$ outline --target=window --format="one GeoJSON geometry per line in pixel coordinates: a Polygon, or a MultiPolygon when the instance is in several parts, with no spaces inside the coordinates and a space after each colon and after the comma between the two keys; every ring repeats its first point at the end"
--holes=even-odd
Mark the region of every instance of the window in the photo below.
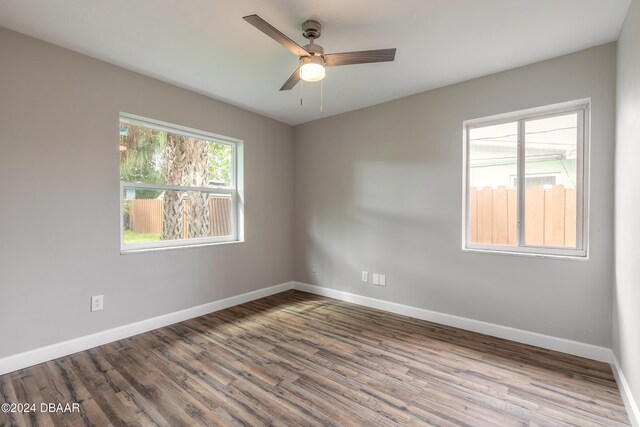
{"type": "Polygon", "coordinates": [[[589,102],[584,100],[464,122],[465,181],[464,238],[463,249],[545,255],[587,257],[587,172],[589,102]]]}
{"type": "Polygon", "coordinates": [[[242,142],[237,140],[127,114],[121,113],[119,131],[121,206],[121,252],[127,252],[160,248],[201,245],[242,240],[241,198],[242,142]]]}

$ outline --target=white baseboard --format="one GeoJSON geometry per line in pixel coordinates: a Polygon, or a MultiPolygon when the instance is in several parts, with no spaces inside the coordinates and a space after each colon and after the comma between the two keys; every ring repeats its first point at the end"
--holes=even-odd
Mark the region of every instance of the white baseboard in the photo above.
{"type": "Polygon", "coordinates": [[[244,303],[292,289],[294,282],[288,282],[197,306],[104,331],[55,344],[6,357],[0,359],[0,375],[4,374],[78,352],[145,332],[244,303]]]}
{"type": "Polygon", "coordinates": [[[612,360],[612,368],[620,393],[625,405],[631,424],[636,427],[640,426],[640,408],[635,400],[618,360],[612,350],[611,354],[612,360]]]}
{"type": "Polygon", "coordinates": [[[509,327],[424,309],[353,294],[329,288],[297,282],[293,282],[293,288],[299,290],[329,297],[406,316],[428,321],[518,342],[604,362],[611,363],[611,348],[603,347],[509,327]]]}

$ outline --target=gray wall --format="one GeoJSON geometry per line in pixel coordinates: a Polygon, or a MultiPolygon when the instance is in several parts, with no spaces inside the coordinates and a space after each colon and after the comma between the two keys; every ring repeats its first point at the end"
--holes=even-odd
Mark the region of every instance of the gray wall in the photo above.
{"type": "Polygon", "coordinates": [[[292,280],[292,127],[46,43],[0,28],[0,316],[3,327],[0,343],[0,357],[292,280]],[[118,115],[120,110],[245,140],[246,243],[120,256],[119,251],[119,184],[118,115]],[[90,295],[105,294],[105,311],[89,313],[90,295]]]}
{"type": "Polygon", "coordinates": [[[294,276],[296,280],[376,298],[607,347],[611,345],[613,250],[613,174],[616,47],[613,43],[544,62],[427,92],[384,104],[301,125],[295,128],[294,183],[294,276]],[[592,97],[590,260],[581,261],[461,252],[462,172],[462,120],[588,97],[592,97]],[[387,288],[362,284],[360,270],[387,274],[387,288]]]}
{"type": "Polygon", "coordinates": [[[640,4],[638,0],[633,0],[630,7],[619,41],[618,49],[617,100],[616,168],[615,177],[615,251],[616,255],[615,270],[613,333],[613,348],[637,403],[640,404],[640,257],[638,251],[638,243],[640,239],[640,95],[640,4]]]}

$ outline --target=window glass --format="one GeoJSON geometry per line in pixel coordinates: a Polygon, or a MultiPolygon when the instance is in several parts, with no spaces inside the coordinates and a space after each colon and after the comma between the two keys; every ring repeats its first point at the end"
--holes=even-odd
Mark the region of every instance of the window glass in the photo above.
{"type": "Polygon", "coordinates": [[[516,224],[517,218],[516,189],[516,182],[513,178],[517,173],[517,147],[518,125],[516,121],[502,124],[469,129],[469,243],[475,243],[509,245],[516,245],[516,224]]]}
{"type": "Polygon", "coordinates": [[[525,244],[529,245],[576,248],[576,203],[577,159],[578,137],[577,133],[578,119],[577,112],[558,116],[525,121],[525,176],[527,181],[540,174],[554,174],[554,182],[548,184],[532,181],[536,185],[527,185],[525,197],[525,244]]]}
{"type": "Polygon", "coordinates": [[[237,144],[221,140],[198,131],[173,128],[169,125],[123,115],[120,121],[120,175],[122,191],[122,236],[121,245],[123,249],[150,248],[189,244],[237,240],[238,224],[236,176],[237,164],[237,144]]]}
{"type": "Polygon", "coordinates": [[[466,166],[465,247],[470,249],[575,256],[586,256],[586,186],[587,162],[585,158],[588,130],[588,104],[572,104],[569,108],[566,104],[536,109],[531,113],[524,112],[509,114],[510,119],[492,117],[470,121],[466,125],[466,166]]]}

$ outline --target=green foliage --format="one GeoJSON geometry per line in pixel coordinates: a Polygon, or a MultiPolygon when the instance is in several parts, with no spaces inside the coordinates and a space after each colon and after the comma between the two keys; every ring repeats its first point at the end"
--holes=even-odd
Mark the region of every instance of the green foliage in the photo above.
{"type": "MultiPolygon", "coordinates": [[[[153,184],[161,184],[165,182],[163,173],[165,161],[163,153],[166,142],[166,132],[131,125],[127,125],[128,131],[128,135],[121,140],[121,144],[128,148],[121,156],[120,173],[121,180],[128,182],[137,182],[153,184]]],[[[156,190],[141,190],[136,190],[137,198],[155,198],[161,193],[156,190]]]]}
{"type": "Polygon", "coordinates": [[[231,181],[233,149],[230,145],[211,142],[209,144],[209,181],[214,183],[216,185],[228,185],[231,181]]]}
{"type": "Polygon", "coordinates": [[[152,234],[138,233],[131,230],[125,229],[123,235],[123,239],[125,244],[138,243],[143,243],[155,241],[160,241],[160,234],[152,234]]]}

